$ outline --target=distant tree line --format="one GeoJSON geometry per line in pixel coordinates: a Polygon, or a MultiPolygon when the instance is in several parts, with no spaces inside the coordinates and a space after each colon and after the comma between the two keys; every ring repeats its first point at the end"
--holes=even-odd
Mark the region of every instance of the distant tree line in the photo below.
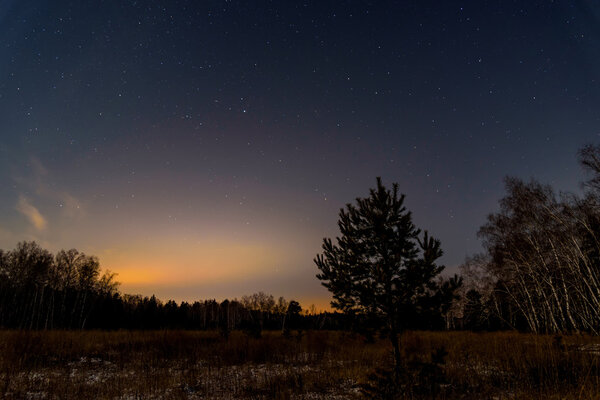
{"type": "Polygon", "coordinates": [[[336,313],[303,314],[300,304],[294,300],[288,301],[282,297],[276,300],[273,296],[260,292],[237,299],[220,301],[212,300],[176,303],[172,300],[163,302],[154,296],[144,297],[140,295],[120,294],[114,274],[108,271],[101,273],[100,264],[96,257],[86,255],[74,249],[60,251],[54,255],[34,242],[21,242],[11,251],[0,250],[0,328],[20,329],[206,329],[219,330],[225,335],[236,329],[245,330],[249,335],[259,336],[262,330],[280,330],[284,333],[300,329],[344,329],[351,324],[346,317],[336,313]]]}
{"type": "MultiPolygon", "coordinates": [[[[363,316],[329,312],[313,313],[304,312],[298,302],[260,292],[237,299],[220,301],[210,300],[178,303],[172,300],[163,302],[154,296],[145,296],[120,293],[116,275],[108,271],[102,273],[98,258],[84,254],[74,249],[60,251],[54,255],[34,242],[21,242],[12,250],[0,250],[0,328],[20,329],[183,329],[218,330],[225,336],[233,330],[242,330],[253,336],[260,336],[261,330],[281,330],[285,335],[293,331],[313,329],[353,330],[372,335],[373,322],[363,316]]],[[[428,329],[442,329],[445,325],[442,313],[433,314],[425,318],[414,318],[412,327],[428,329]]]]}

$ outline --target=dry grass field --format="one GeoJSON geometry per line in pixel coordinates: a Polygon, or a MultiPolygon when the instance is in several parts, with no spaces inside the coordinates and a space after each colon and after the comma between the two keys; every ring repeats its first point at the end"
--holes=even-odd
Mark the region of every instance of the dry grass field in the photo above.
{"type": "Polygon", "coordinates": [[[362,398],[519,399],[600,399],[600,338],[586,336],[539,336],[515,333],[409,332],[402,336],[405,365],[400,389],[391,387],[386,370],[391,364],[390,346],[384,339],[368,345],[361,336],[340,332],[310,332],[285,338],[278,332],[267,332],[257,339],[235,331],[227,340],[215,332],[171,331],[134,332],[70,331],[28,332],[24,331],[0,331],[0,397],[11,399],[246,399],[345,399],[362,398]],[[394,398],[389,392],[401,393],[394,398]]]}

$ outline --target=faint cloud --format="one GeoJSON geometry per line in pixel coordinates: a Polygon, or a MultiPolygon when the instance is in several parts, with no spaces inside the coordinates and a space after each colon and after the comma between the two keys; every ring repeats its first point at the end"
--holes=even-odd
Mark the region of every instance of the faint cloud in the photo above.
{"type": "Polygon", "coordinates": [[[54,202],[58,206],[63,217],[74,218],[85,216],[85,211],[82,202],[77,198],[68,192],[57,187],[52,183],[51,174],[41,161],[32,155],[29,159],[28,166],[31,171],[31,175],[26,177],[13,177],[14,181],[23,187],[25,192],[33,192],[37,198],[41,200],[54,202]]]}
{"type": "Polygon", "coordinates": [[[30,165],[35,177],[39,178],[48,175],[48,171],[38,158],[31,156],[30,159],[30,165]]]}
{"type": "Polygon", "coordinates": [[[47,225],[47,220],[39,211],[36,207],[32,205],[30,201],[25,197],[21,195],[18,201],[16,206],[16,210],[22,213],[37,230],[41,231],[45,229],[47,225]]]}
{"type": "Polygon", "coordinates": [[[62,209],[63,216],[74,218],[84,215],[84,210],[82,205],[80,201],[75,197],[68,193],[64,191],[56,191],[53,193],[55,197],[60,203],[59,205],[62,209]]]}

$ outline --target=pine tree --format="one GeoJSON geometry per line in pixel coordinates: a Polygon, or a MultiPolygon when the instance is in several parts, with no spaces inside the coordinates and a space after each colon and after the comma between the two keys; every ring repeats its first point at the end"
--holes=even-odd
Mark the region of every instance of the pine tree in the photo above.
{"type": "Polygon", "coordinates": [[[382,183],[381,179],[377,178],[377,187],[370,190],[369,198],[356,198],[356,205],[347,204],[346,209],[340,209],[338,225],[341,233],[334,244],[331,239],[325,238],[322,245],[323,253],[317,255],[314,261],[321,272],[317,276],[333,295],[332,306],[347,313],[376,317],[380,327],[386,329],[394,350],[396,372],[398,376],[401,366],[399,335],[406,326],[406,316],[418,314],[419,304],[433,299],[438,288],[433,279],[445,268],[435,263],[442,254],[439,241],[429,236],[426,230],[422,235],[412,222],[412,215],[404,206],[405,196],[398,193],[398,185],[394,184],[390,191],[382,183]]]}

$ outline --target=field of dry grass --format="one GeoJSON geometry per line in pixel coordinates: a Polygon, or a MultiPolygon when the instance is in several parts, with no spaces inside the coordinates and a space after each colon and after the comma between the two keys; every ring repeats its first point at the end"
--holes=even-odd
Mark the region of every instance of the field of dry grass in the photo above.
{"type": "MultiPolygon", "coordinates": [[[[371,398],[380,392],[385,399],[387,371],[391,363],[390,347],[384,339],[368,345],[360,336],[339,332],[307,332],[300,336],[283,337],[280,332],[267,332],[257,339],[235,331],[227,340],[214,332],[172,331],[132,332],[70,331],[32,332],[0,331],[0,396],[5,398],[116,399],[195,399],[345,399],[360,398],[364,383],[380,387],[367,396],[371,398]]],[[[600,399],[600,338],[586,336],[538,336],[514,333],[408,332],[402,338],[405,364],[399,398],[472,398],[600,399]]]]}

